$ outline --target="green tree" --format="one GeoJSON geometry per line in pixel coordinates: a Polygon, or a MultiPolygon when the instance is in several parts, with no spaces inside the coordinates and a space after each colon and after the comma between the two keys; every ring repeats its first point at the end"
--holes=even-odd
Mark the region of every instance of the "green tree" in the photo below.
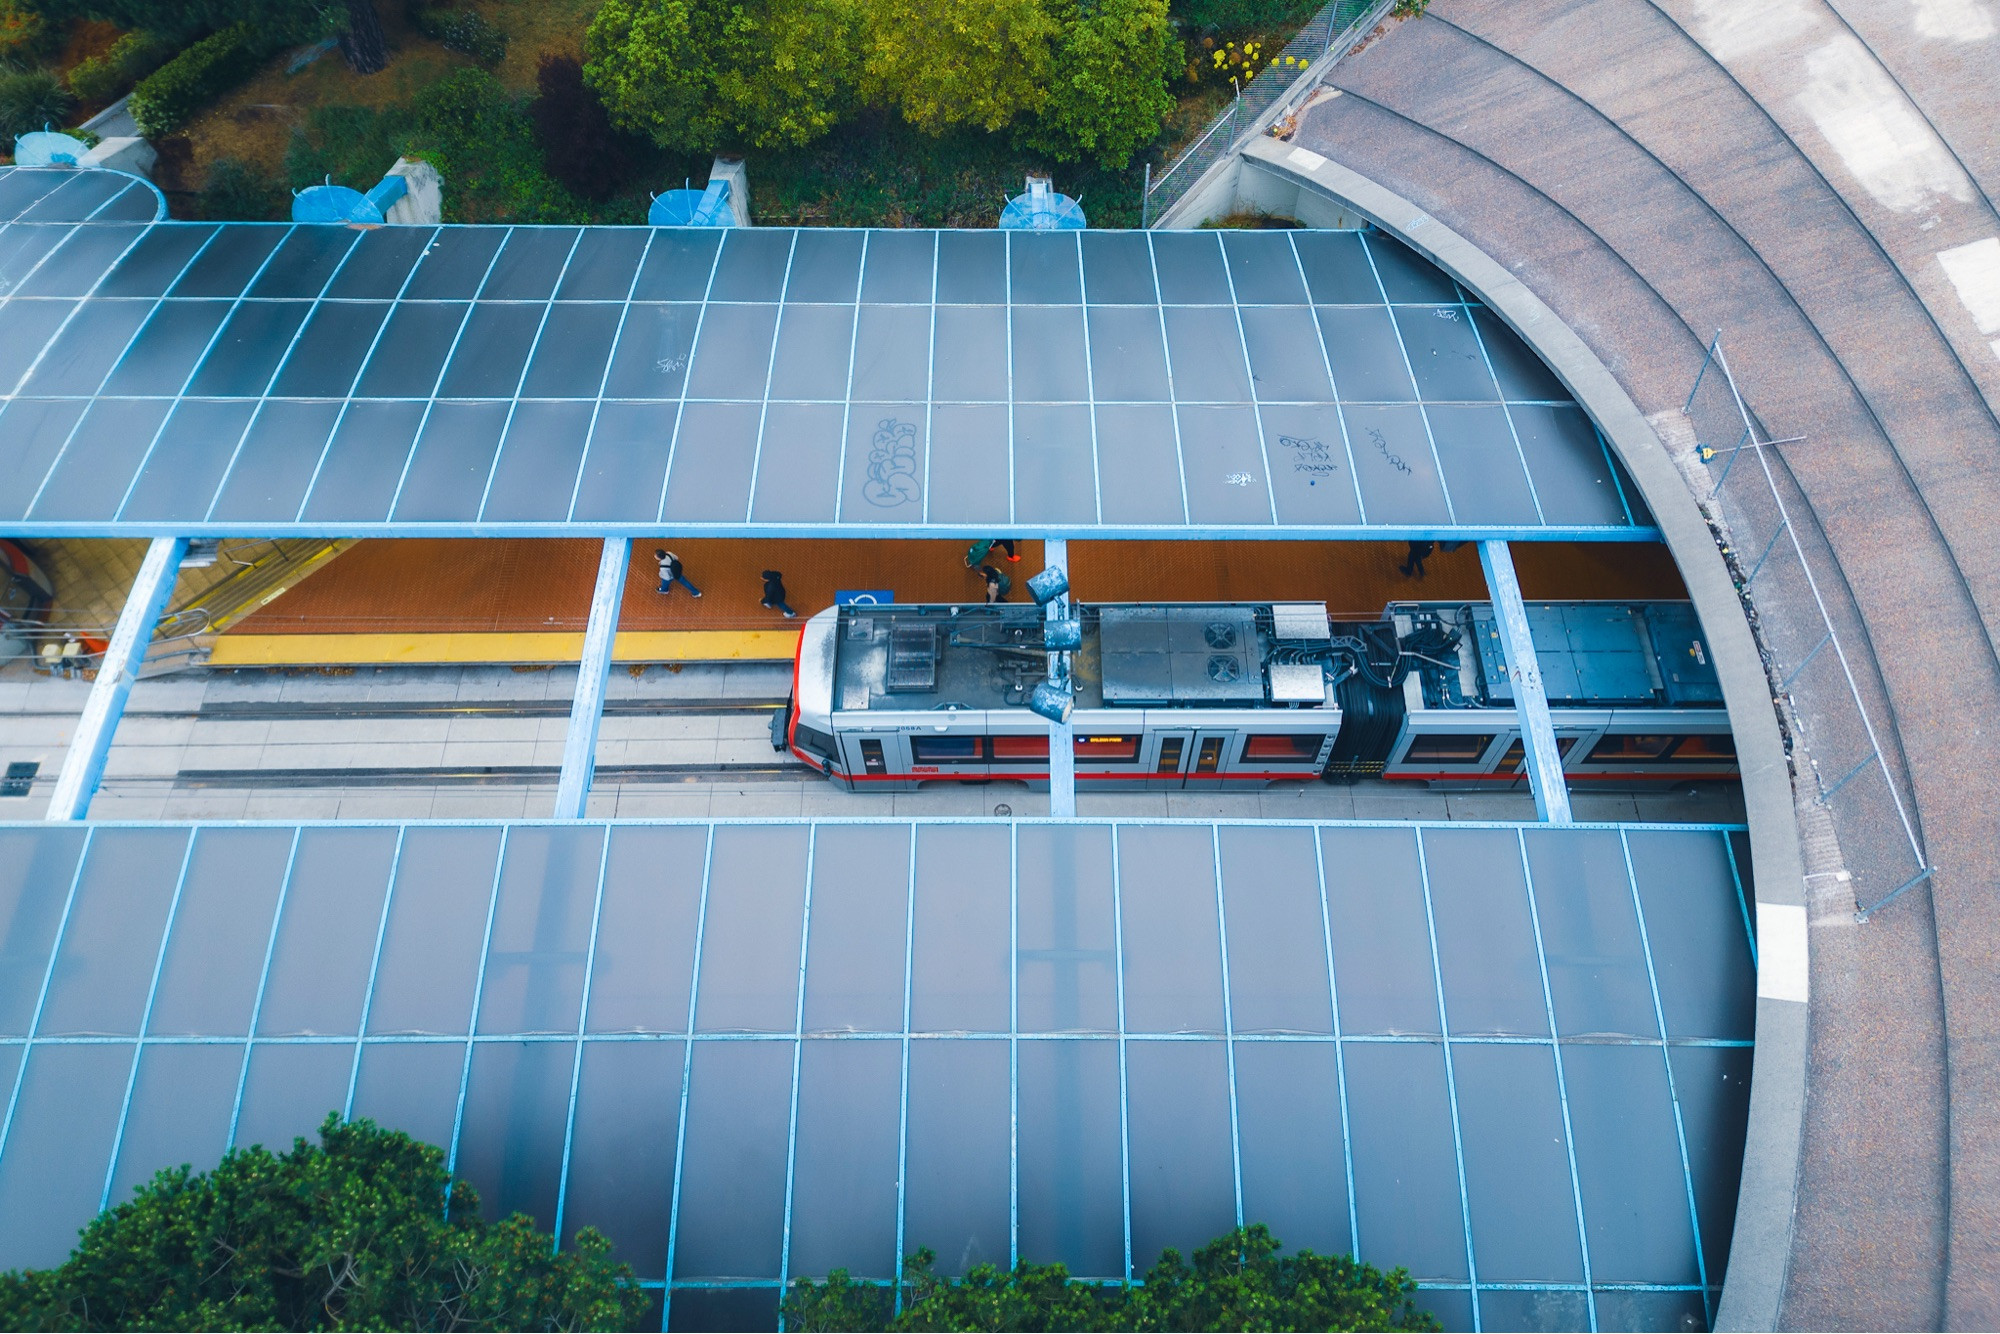
{"type": "Polygon", "coordinates": [[[1020,1331],[1066,1330],[1197,1331],[1433,1331],[1438,1322],[1414,1305],[1415,1285],[1403,1269],[1385,1273],[1345,1256],[1321,1256],[1305,1249],[1284,1257],[1267,1227],[1259,1225],[1221,1235],[1198,1250],[1191,1265],[1170,1248],[1135,1287],[1072,1282],[1064,1266],[1018,1264],[1011,1272],[981,1264],[957,1281],[932,1275],[933,1252],[921,1250],[906,1259],[901,1284],[902,1310],[892,1315],[893,1292],[879,1285],[855,1282],[846,1271],[836,1271],[824,1283],[798,1279],[783,1302],[787,1328],[805,1331],[863,1330],[1020,1331]]]}
{"type": "Polygon", "coordinates": [[[612,122],[678,152],[709,153],[721,150],[804,145],[825,134],[851,109],[857,71],[855,11],[846,0],[605,0],[587,32],[585,80],[597,91],[612,122]]]}
{"type": "Polygon", "coordinates": [[[103,1213],[83,1230],[81,1244],[58,1269],[0,1274],[0,1329],[405,1330],[480,1329],[629,1329],[645,1304],[628,1268],[611,1260],[609,1242],[590,1228],[577,1233],[574,1250],[554,1254],[551,1239],[520,1214],[497,1223],[482,1222],[472,1187],[451,1179],[441,1150],[361,1121],[328,1116],[316,1147],[300,1139],[281,1157],[259,1147],[232,1151],[212,1173],[191,1176],[186,1167],[160,1173],[129,1202],[103,1213]]]}
{"type": "Polygon", "coordinates": [[[105,20],[127,30],[147,30],[179,43],[244,21],[252,24],[272,48],[330,35],[340,36],[344,56],[358,73],[374,73],[386,65],[386,49],[375,0],[17,0],[53,23],[82,18],[105,20]]]}
{"type": "Polygon", "coordinates": [[[1107,168],[1123,168],[1134,153],[1154,138],[1175,104],[1167,83],[1182,67],[1182,47],[1169,19],[1167,0],[1085,0],[1068,13],[1054,58],[1054,76],[1047,100],[1023,137],[1028,144],[1067,162],[1091,157],[1107,168]]]}
{"type": "Polygon", "coordinates": [[[866,52],[861,93],[871,104],[896,111],[911,125],[934,135],[965,125],[995,132],[1041,109],[1048,94],[1061,25],[1045,0],[868,0],[865,12],[866,52]]]}

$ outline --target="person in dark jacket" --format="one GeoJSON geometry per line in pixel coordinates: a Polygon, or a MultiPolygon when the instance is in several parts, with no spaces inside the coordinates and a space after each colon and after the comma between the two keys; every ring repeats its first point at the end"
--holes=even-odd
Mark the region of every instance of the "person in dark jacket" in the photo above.
{"type": "Polygon", "coordinates": [[[1011,580],[993,565],[982,565],[979,571],[986,584],[986,603],[991,604],[1005,601],[1007,592],[1011,589],[1011,580]]]}
{"type": "Polygon", "coordinates": [[[1425,577],[1425,561],[1433,555],[1437,548],[1435,541],[1408,541],[1406,560],[1398,568],[1401,574],[1421,580],[1425,577]]]}
{"type": "Polygon", "coordinates": [[[787,592],[780,572],[773,570],[765,570],[760,573],[763,580],[763,595],[761,606],[780,611],[788,618],[796,618],[797,614],[787,603],[787,592]]]}
{"type": "Polygon", "coordinates": [[[658,593],[663,595],[671,593],[673,584],[677,582],[687,589],[693,597],[700,598],[703,593],[684,576],[684,567],[677,554],[663,549],[656,549],[654,555],[659,573],[658,593]]]}

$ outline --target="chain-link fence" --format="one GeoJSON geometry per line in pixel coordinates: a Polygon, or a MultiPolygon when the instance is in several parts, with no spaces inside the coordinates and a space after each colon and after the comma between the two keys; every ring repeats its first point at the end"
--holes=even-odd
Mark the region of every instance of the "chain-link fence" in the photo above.
{"type": "Polygon", "coordinates": [[[1268,113],[1295,90],[1309,89],[1323,70],[1344,55],[1390,11],[1395,0],[1330,0],[1287,44],[1277,57],[1237,90],[1235,100],[1211,121],[1200,137],[1157,175],[1148,174],[1142,202],[1142,227],[1152,226],[1211,168],[1247,138],[1263,128],[1268,113]]]}
{"type": "Polygon", "coordinates": [[[1782,452],[1813,447],[1810,439],[1774,439],[1747,410],[1718,332],[1684,406],[1709,491],[1703,498],[1725,536],[1725,550],[1763,654],[1765,669],[1789,737],[1795,793],[1827,813],[1862,918],[1928,878],[1930,870],[1915,819],[1901,748],[1866,634],[1834,556],[1782,452]]]}

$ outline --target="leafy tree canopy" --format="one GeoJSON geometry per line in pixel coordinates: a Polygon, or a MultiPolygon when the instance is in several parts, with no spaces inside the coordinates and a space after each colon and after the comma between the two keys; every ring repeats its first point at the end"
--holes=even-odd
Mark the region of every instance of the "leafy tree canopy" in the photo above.
{"type": "Polygon", "coordinates": [[[893,1295],[886,1287],[854,1282],[846,1271],[836,1271],[826,1282],[797,1281],[785,1300],[786,1327],[794,1330],[1087,1331],[1431,1331],[1439,1328],[1434,1318],[1414,1305],[1415,1285],[1401,1268],[1387,1274],[1344,1256],[1321,1256],[1305,1250],[1280,1256],[1281,1243],[1262,1224],[1226,1234],[1199,1248],[1190,1266],[1175,1249],[1166,1250],[1138,1287],[1090,1285],[1070,1281],[1065,1266],[1019,1264],[1010,1272],[982,1264],[956,1282],[932,1275],[933,1253],[924,1249],[905,1260],[901,1313],[893,1313],[893,1295]]]}
{"type": "Polygon", "coordinates": [[[1095,0],[1069,14],[1054,61],[1054,82],[1040,116],[1024,133],[1027,143],[1065,161],[1091,157],[1106,167],[1121,167],[1157,134],[1175,104],[1166,84],[1182,63],[1181,44],[1169,19],[1166,0],[1095,0]]]}
{"type": "Polygon", "coordinates": [[[645,1304],[627,1266],[612,1261],[609,1242],[590,1228],[578,1232],[573,1252],[554,1253],[552,1239],[521,1214],[497,1223],[482,1222],[472,1187],[451,1179],[441,1150],[362,1120],[347,1123],[329,1115],[316,1147],[301,1139],[283,1156],[258,1147],[232,1151],[212,1173],[191,1176],[186,1167],[161,1172],[129,1202],[106,1211],[84,1229],[81,1244],[58,1269],[0,1274],[0,1329],[288,1330],[629,1329],[645,1304]]]}
{"type": "Polygon", "coordinates": [[[1061,35],[1060,21],[1044,0],[868,0],[865,18],[867,40],[862,93],[869,103],[898,111],[907,122],[933,135],[961,125],[996,131],[1042,109],[1055,71],[1054,54],[1061,35]]]}
{"type": "Polygon", "coordinates": [[[607,0],[588,29],[586,79],[597,90],[613,123],[676,151],[706,153],[720,150],[804,145],[827,132],[850,108],[857,69],[855,12],[845,0],[607,0]]]}

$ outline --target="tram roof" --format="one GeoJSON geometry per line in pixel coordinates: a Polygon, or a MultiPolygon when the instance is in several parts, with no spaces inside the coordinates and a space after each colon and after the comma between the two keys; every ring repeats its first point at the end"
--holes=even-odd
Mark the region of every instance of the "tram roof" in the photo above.
{"type": "Polygon", "coordinates": [[[1110,1280],[1246,1222],[1267,1222],[1285,1243],[1409,1268],[1450,1328],[1471,1328],[1472,1282],[1489,1328],[1558,1323],[1660,1329],[1709,1320],[1728,1247],[1754,1025],[1754,979],[1734,828],[1327,823],[826,820],[803,822],[15,826],[0,829],[0,915],[12,922],[0,1071],[13,1089],[0,1155],[0,1267],[56,1263],[87,1219],[168,1164],[210,1168],[230,1142],[285,1146],[340,1108],[444,1145],[495,1216],[521,1210],[563,1233],[596,1224],[649,1286],[673,1280],[674,1327],[768,1327],[782,1275],[891,1276],[898,1248],[932,1247],[946,1269],[1019,1255],[1110,1280]],[[712,1305],[732,1292],[756,1314],[724,1323],[712,1305]]]}
{"type": "Polygon", "coordinates": [[[1348,231],[1079,232],[483,226],[401,227],[153,222],[114,209],[144,184],[111,172],[15,169],[0,175],[0,256],[0,522],[19,535],[641,534],[918,536],[1015,529],[1055,535],[1652,537],[1651,520],[1572,397],[1511,331],[1440,271],[1384,236],[1348,231]]]}

